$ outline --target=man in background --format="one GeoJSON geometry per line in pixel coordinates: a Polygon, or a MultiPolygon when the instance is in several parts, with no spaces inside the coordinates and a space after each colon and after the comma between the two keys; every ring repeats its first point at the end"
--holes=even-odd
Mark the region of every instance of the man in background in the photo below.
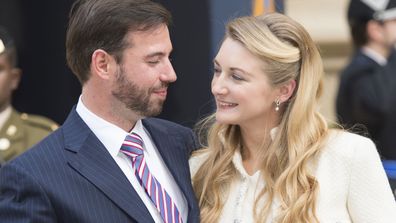
{"type": "Polygon", "coordinates": [[[396,59],[395,51],[396,35],[396,0],[386,0],[382,1],[374,0],[351,0],[348,9],[348,20],[355,50],[355,53],[350,62],[342,72],[336,107],[339,120],[347,129],[357,124],[362,124],[367,128],[369,136],[373,139],[383,159],[396,160],[396,136],[395,132],[396,126],[396,59]]]}
{"type": "Polygon", "coordinates": [[[21,69],[16,67],[17,61],[17,51],[13,39],[4,27],[0,27],[0,163],[11,160],[12,159],[24,152],[57,128],[58,126],[55,122],[44,117],[24,113],[20,113],[13,108],[11,104],[13,91],[17,89],[21,76],[21,69]]]}

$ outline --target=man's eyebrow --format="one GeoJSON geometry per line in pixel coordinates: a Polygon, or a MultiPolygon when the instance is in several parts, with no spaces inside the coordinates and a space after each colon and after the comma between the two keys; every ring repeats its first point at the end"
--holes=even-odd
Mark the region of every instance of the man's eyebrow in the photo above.
{"type": "Polygon", "coordinates": [[[163,56],[166,54],[162,52],[154,52],[156,53],[152,53],[145,56],[146,58],[159,56],[163,56]]]}
{"type": "Polygon", "coordinates": [[[168,55],[164,52],[154,52],[152,53],[151,53],[145,56],[145,58],[150,58],[158,56],[162,57],[168,55]]]}

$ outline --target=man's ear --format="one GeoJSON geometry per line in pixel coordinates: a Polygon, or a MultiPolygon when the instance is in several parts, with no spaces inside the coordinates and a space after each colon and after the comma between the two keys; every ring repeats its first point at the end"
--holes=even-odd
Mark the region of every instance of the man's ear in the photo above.
{"type": "Polygon", "coordinates": [[[11,80],[10,85],[11,83],[11,88],[12,90],[16,90],[18,88],[20,81],[22,73],[22,70],[20,68],[16,68],[16,67],[11,69],[11,80]]]}
{"type": "Polygon", "coordinates": [[[102,79],[108,80],[110,77],[112,72],[111,71],[112,65],[116,63],[113,57],[105,51],[101,49],[98,49],[93,52],[91,59],[91,68],[92,74],[97,76],[102,79]]]}
{"type": "Polygon", "coordinates": [[[280,103],[282,103],[288,100],[293,94],[296,87],[296,80],[292,79],[294,80],[291,80],[279,87],[279,92],[278,99],[280,103]]]}

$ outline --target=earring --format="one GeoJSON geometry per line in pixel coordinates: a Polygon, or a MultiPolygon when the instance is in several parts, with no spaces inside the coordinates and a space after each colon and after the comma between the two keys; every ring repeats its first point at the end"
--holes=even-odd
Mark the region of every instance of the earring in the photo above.
{"type": "Polygon", "coordinates": [[[280,107],[279,107],[281,103],[279,99],[276,99],[275,102],[276,108],[275,106],[275,111],[279,111],[280,107]]]}

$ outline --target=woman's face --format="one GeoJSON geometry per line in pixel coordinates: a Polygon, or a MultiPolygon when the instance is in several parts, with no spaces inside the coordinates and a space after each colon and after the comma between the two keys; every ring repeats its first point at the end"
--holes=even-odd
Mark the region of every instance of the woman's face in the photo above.
{"type": "Polygon", "coordinates": [[[214,60],[214,75],[212,81],[212,92],[215,98],[217,107],[216,116],[216,120],[221,123],[228,124],[244,125],[255,124],[265,124],[271,116],[276,115],[275,106],[274,102],[277,98],[278,92],[276,88],[272,87],[263,69],[265,65],[259,58],[251,53],[241,44],[234,40],[227,38],[223,43],[219,51],[214,60]]]}

